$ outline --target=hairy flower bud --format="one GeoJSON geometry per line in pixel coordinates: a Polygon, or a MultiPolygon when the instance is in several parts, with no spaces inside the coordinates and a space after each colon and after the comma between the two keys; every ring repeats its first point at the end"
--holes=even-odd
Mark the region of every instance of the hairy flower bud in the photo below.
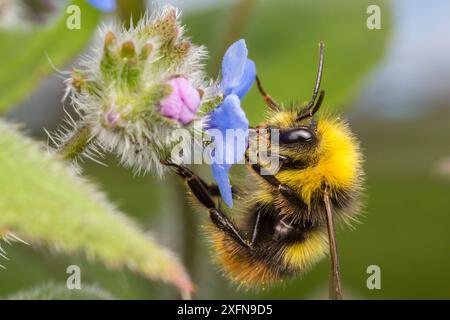
{"type": "MultiPolygon", "coordinates": [[[[197,117],[197,112],[203,104],[210,104],[215,86],[205,77],[201,61],[206,55],[205,49],[190,42],[184,36],[184,28],[180,25],[178,10],[171,6],[166,6],[151,16],[146,15],[137,25],[129,30],[110,27],[104,28],[100,33],[97,45],[92,54],[81,61],[66,83],[68,87],[67,92],[80,115],[82,124],[76,126],[90,129],[89,145],[99,146],[102,150],[116,153],[123,163],[140,171],[154,171],[159,174],[163,173],[164,168],[159,162],[170,153],[171,145],[170,134],[174,129],[188,125],[197,117]]],[[[63,143],[70,138],[70,131],[60,137],[59,141],[63,143]]]]}
{"type": "Polygon", "coordinates": [[[195,115],[200,105],[200,94],[192,85],[188,80],[182,77],[178,77],[171,80],[167,83],[171,88],[171,93],[160,102],[161,107],[160,112],[163,116],[177,121],[183,124],[189,124],[195,117],[195,115]]]}

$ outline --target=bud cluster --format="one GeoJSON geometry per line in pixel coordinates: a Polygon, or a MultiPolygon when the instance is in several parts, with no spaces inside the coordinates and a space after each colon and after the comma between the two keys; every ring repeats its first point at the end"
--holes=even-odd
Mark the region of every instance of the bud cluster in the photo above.
{"type": "MultiPolygon", "coordinates": [[[[205,49],[192,43],[183,36],[184,30],[180,23],[177,9],[168,5],[151,16],[146,15],[136,26],[129,29],[107,27],[100,31],[98,45],[91,54],[83,58],[66,81],[67,89],[66,93],[80,116],[73,127],[89,132],[84,141],[77,141],[76,147],[86,146],[85,154],[89,155],[92,149],[116,153],[120,158],[122,163],[139,171],[154,171],[161,176],[164,169],[159,160],[165,158],[170,154],[171,147],[170,134],[175,128],[190,127],[202,105],[207,106],[217,99],[216,85],[205,76],[201,62],[206,56],[205,49]]],[[[76,133],[71,130],[62,130],[56,140],[61,147],[66,148],[64,155],[72,154],[71,141],[76,133]]]]}

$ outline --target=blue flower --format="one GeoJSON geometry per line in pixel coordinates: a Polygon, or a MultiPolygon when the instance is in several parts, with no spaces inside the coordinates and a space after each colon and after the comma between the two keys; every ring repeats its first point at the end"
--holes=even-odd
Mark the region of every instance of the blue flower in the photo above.
{"type": "Polygon", "coordinates": [[[87,0],[91,5],[104,12],[112,12],[116,10],[116,0],[87,0]]]}
{"type": "Polygon", "coordinates": [[[227,50],[223,58],[222,65],[222,80],[219,87],[224,95],[236,94],[241,100],[248,91],[255,80],[256,72],[256,68],[254,62],[247,58],[248,52],[245,41],[241,39],[230,46],[227,50]]]}
{"type": "Polygon", "coordinates": [[[223,58],[222,65],[222,80],[219,87],[224,96],[223,102],[214,110],[210,113],[206,126],[206,130],[215,129],[221,134],[222,139],[212,136],[216,146],[211,154],[212,162],[212,173],[218,185],[222,197],[225,203],[232,208],[232,192],[229,177],[229,171],[232,165],[242,160],[248,145],[248,129],[249,123],[244,112],[241,107],[240,101],[249,90],[255,80],[256,72],[256,68],[254,62],[247,58],[248,52],[245,42],[242,38],[230,46],[227,50],[223,58]],[[233,139],[227,139],[227,130],[234,130],[233,139]]]}

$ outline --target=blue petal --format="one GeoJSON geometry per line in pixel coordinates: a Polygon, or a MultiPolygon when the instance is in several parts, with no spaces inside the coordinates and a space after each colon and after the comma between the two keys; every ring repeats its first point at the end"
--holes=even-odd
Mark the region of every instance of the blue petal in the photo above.
{"type": "Polygon", "coordinates": [[[209,119],[207,122],[206,129],[213,128],[225,131],[227,129],[237,129],[248,130],[249,121],[246,117],[245,113],[241,107],[240,100],[238,96],[234,94],[229,94],[231,95],[226,96],[222,103],[212,111],[209,115],[209,119]]]}
{"type": "Polygon", "coordinates": [[[232,90],[231,93],[235,94],[241,99],[245,96],[250,89],[256,77],[256,67],[253,61],[249,59],[247,59],[245,65],[243,74],[241,80],[240,85],[232,90]]]}
{"type": "Polygon", "coordinates": [[[212,164],[211,166],[212,170],[212,174],[218,185],[220,192],[221,196],[224,201],[228,206],[228,207],[232,208],[233,204],[232,197],[232,191],[230,182],[229,177],[229,171],[232,165],[225,164],[219,165],[221,164],[212,164]]]}
{"type": "Polygon", "coordinates": [[[210,113],[206,129],[217,129],[220,131],[222,139],[225,143],[219,143],[216,147],[222,148],[221,153],[217,154],[223,154],[225,158],[221,157],[217,157],[214,160],[229,164],[233,164],[239,162],[243,157],[248,144],[248,130],[249,122],[243,110],[242,110],[238,96],[232,94],[227,96],[219,106],[210,113]],[[227,130],[229,130],[231,135],[227,137],[227,130]],[[242,141],[245,143],[237,143],[242,141]]]}
{"type": "Polygon", "coordinates": [[[231,45],[227,50],[223,58],[222,65],[222,80],[220,84],[220,88],[222,92],[225,96],[231,93],[233,89],[239,87],[242,78],[244,73],[245,65],[247,60],[248,52],[245,42],[245,40],[241,39],[231,45]]]}
{"type": "Polygon", "coordinates": [[[213,163],[212,166],[213,175],[217,182],[222,197],[228,206],[232,207],[231,187],[228,176],[231,165],[237,163],[242,160],[248,145],[248,129],[249,123],[244,112],[241,107],[239,97],[236,95],[232,94],[227,96],[221,104],[214,110],[210,113],[205,130],[214,129],[219,130],[225,143],[216,142],[216,148],[211,155],[213,163]],[[236,133],[236,136],[232,135],[233,139],[227,139],[227,130],[241,130],[230,133],[236,133]],[[238,136],[238,133],[242,133],[244,136],[238,136]],[[243,138],[243,143],[241,143],[243,138]]]}
{"type": "Polygon", "coordinates": [[[87,0],[91,5],[104,12],[112,12],[116,10],[116,0],[87,0]]]}

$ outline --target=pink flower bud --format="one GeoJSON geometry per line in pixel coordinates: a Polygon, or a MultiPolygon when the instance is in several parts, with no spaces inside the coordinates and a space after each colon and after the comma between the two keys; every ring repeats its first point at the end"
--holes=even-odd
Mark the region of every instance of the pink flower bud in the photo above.
{"type": "Polygon", "coordinates": [[[160,114],[166,117],[175,120],[184,125],[191,122],[195,117],[195,115],[200,105],[200,100],[201,100],[199,92],[193,86],[190,81],[182,77],[177,77],[167,82],[167,84],[171,86],[172,90],[171,93],[160,102],[160,114]]]}
{"type": "Polygon", "coordinates": [[[115,112],[115,111],[112,110],[108,112],[105,117],[106,121],[106,122],[109,126],[113,127],[117,124],[120,119],[120,114],[115,112]]]}

